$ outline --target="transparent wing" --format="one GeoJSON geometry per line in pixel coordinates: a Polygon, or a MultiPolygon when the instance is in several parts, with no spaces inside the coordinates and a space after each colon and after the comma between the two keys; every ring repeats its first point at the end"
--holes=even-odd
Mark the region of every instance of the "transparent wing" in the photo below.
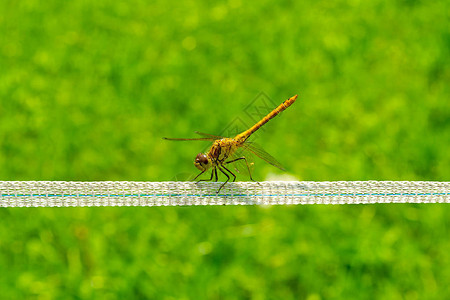
{"type": "Polygon", "coordinates": [[[206,133],[198,132],[200,131],[195,131],[196,134],[206,137],[213,138],[216,140],[218,139],[222,139],[226,137],[214,135],[206,133]]]}
{"type": "Polygon", "coordinates": [[[284,171],[285,170],[279,162],[272,156],[264,150],[259,145],[252,142],[246,142],[241,146],[243,147],[247,150],[254,154],[268,163],[284,171]]]}
{"type": "Polygon", "coordinates": [[[240,147],[239,147],[237,151],[230,156],[226,161],[225,166],[231,170],[243,175],[248,176],[249,176],[253,173],[254,167],[255,156],[251,152],[244,148],[240,147]],[[241,158],[244,157],[247,159],[238,159],[241,158]]]}
{"type": "Polygon", "coordinates": [[[164,140],[168,140],[181,141],[213,141],[216,139],[212,138],[171,138],[163,137],[164,140]]]}
{"type": "Polygon", "coordinates": [[[194,132],[199,135],[204,136],[203,138],[171,138],[163,137],[163,139],[167,140],[186,141],[213,141],[224,138],[222,137],[196,131],[194,132]]]}

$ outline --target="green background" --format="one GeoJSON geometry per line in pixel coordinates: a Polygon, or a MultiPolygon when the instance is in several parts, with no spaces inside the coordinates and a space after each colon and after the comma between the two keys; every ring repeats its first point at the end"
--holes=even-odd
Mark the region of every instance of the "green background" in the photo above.
{"type": "MultiPolygon", "coordinates": [[[[450,39],[447,1],[261,1],[250,3],[243,1],[121,1],[0,1],[0,180],[134,180],[157,181],[171,180],[177,174],[194,172],[193,157],[208,145],[163,141],[161,137],[193,137],[195,129],[217,135],[263,92],[276,104],[297,93],[299,100],[283,114],[269,122],[255,138],[287,168],[286,174],[259,160],[253,173],[258,181],[285,175],[300,180],[450,180],[450,107],[450,39]]],[[[284,206],[274,207],[216,207],[0,209],[0,299],[296,299],[450,299],[450,209],[447,205],[284,206]]]]}

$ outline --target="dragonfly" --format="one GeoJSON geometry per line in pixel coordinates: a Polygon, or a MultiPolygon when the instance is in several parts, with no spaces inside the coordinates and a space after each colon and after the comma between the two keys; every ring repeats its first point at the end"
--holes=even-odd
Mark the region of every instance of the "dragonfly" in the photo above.
{"type": "Polygon", "coordinates": [[[293,104],[299,95],[295,95],[282,103],[259,121],[249,129],[237,135],[233,138],[224,137],[200,132],[194,132],[203,137],[199,138],[168,138],[164,137],[165,140],[182,141],[211,141],[212,145],[206,153],[200,153],[195,157],[194,164],[197,169],[201,171],[193,180],[194,181],[201,175],[211,169],[211,174],[210,179],[202,179],[196,182],[205,181],[218,181],[218,170],[226,176],[227,180],[221,185],[216,194],[230,181],[230,175],[233,176],[233,183],[236,179],[236,175],[227,167],[228,164],[245,161],[250,179],[255,181],[252,177],[248,161],[245,155],[235,157],[239,149],[250,152],[268,163],[282,170],[285,170],[278,161],[258,145],[252,142],[248,141],[249,137],[270,120],[293,104]]]}

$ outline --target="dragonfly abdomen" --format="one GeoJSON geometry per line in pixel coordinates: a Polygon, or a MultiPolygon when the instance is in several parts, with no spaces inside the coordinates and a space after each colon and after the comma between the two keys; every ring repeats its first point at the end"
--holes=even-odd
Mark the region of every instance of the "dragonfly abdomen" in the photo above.
{"type": "Polygon", "coordinates": [[[297,98],[299,96],[297,95],[294,96],[288,99],[281,104],[271,112],[249,129],[240,134],[237,135],[234,139],[240,144],[244,142],[248,139],[248,137],[256,131],[270,120],[293,104],[297,98]]]}

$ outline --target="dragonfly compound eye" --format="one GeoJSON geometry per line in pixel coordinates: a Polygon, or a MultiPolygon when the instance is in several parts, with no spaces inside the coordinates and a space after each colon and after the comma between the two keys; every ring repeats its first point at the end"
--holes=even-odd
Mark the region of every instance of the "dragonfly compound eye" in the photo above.
{"type": "Polygon", "coordinates": [[[199,153],[196,157],[195,162],[198,163],[202,165],[204,165],[208,164],[208,160],[205,154],[201,153],[199,153]]]}

